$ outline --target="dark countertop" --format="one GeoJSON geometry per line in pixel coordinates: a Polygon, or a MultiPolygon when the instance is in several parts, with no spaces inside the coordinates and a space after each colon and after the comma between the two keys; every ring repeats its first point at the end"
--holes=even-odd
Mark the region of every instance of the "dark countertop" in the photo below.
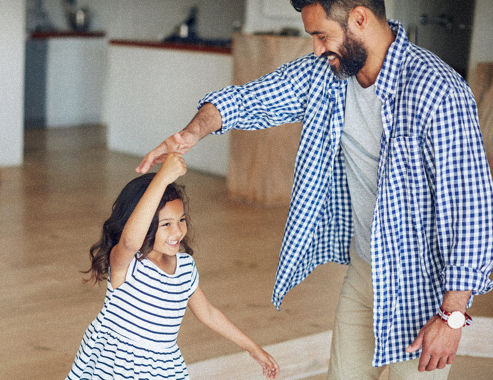
{"type": "MultiPolygon", "coordinates": [[[[154,41],[140,40],[118,39],[113,39],[108,42],[113,45],[140,47],[147,48],[170,49],[201,52],[227,54],[232,54],[232,48],[230,44],[225,44],[217,45],[208,43],[189,41],[154,41]]],[[[106,36],[106,32],[101,31],[81,32],[71,31],[36,31],[29,34],[30,39],[41,39],[64,38],[101,38],[106,36]]]]}
{"type": "Polygon", "coordinates": [[[80,32],[66,30],[68,31],[36,31],[30,33],[30,39],[39,39],[60,38],[100,38],[105,37],[106,33],[102,31],[80,32]]]}
{"type": "Polygon", "coordinates": [[[154,41],[132,40],[114,39],[110,40],[110,44],[114,45],[138,47],[147,48],[168,49],[172,49],[189,51],[204,52],[209,53],[232,54],[232,48],[229,46],[216,46],[209,44],[205,44],[190,42],[175,42],[167,41],[169,42],[154,41]]]}

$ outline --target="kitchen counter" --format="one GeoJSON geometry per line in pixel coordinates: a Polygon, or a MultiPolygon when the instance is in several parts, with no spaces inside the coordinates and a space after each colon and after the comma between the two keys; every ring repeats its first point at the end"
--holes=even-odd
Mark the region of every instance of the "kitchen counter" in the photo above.
{"type": "Polygon", "coordinates": [[[225,46],[216,46],[208,44],[195,43],[191,42],[168,42],[152,41],[130,40],[118,39],[110,40],[110,44],[115,45],[135,47],[149,48],[164,49],[170,49],[201,52],[209,53],[232,54],[232,48],[225,46]]]}
{"type": "MultiPolygon", "coordinates": [[[[141,157],[167,137],[185,127],[196,113],[198,100],[211,91],[217,90],[231,84],[232,80],[232,54],[223,47],[206,46],[171,42],[152,42],[129,40],[112,40],[108,47],[108,62],[103,121],[107,124],[107,142],[110,149],[141,157]]],[[[187,167],[223,176],[227,174],[229,139],[228,135],[206,137],[193,149],[186,154],[187,167]]]]}
{"type": "Polygon", "coordinates": [[[37,31],[30,34],[30,39],[38,39],[61,38],[101,38],[106,36],[105,32],[101,31],[84,32],[70,31],[37,31]]]}

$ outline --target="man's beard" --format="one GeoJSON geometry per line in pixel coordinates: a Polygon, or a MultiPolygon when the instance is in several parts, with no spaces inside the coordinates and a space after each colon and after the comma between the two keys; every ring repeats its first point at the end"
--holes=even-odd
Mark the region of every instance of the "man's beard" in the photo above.
{"type": "MultiPolygon", "coordinates": [[[[367,58],[367,51],[361,42],[357,41],[351,37],[350,37],[346,31],[345,37],[340,49],[342,55],[335,54],[339,62],[339,66],[338,67],[331,65],[332,70],[337,77],[342,80],[355,75],[359,72],[366,62],[367,58]]],[[[327,52],[321,55],[326,58],[333,53],[327,52]]]]}

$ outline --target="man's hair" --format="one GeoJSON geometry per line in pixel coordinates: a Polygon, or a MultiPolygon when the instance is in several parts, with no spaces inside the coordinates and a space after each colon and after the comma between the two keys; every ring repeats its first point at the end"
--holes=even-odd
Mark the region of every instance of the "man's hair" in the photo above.
{"type": "Polygon", "coordinates": [[[295,9],[299,12],[306,6],[311,5],[320,4],[324,9],[328,17],[332,18],[337,21],[342,25],[346,25],[349,13],[357,6],[364,6],[373,12],[378,18],[385,19],[386,16],[384,0],[291,0],[291,3],[295,9]]]}

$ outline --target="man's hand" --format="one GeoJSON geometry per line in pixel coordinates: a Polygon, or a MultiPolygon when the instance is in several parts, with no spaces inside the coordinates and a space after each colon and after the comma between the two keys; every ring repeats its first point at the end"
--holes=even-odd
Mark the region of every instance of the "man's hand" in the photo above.
{"type": "Polygon", "coordinates": [[[455,358],[462,332],[462,328],[456,329],[452,329],[437,316],[433,316],[428,322],[419,332],[417,337],[413,343],[406,348],[406,352],[412,353],[417,351],[421,347],[423,347],[418,366],[418,371],[431,371],[438,368],[443,369],[447,364],[451,364],[455,358]]]}

